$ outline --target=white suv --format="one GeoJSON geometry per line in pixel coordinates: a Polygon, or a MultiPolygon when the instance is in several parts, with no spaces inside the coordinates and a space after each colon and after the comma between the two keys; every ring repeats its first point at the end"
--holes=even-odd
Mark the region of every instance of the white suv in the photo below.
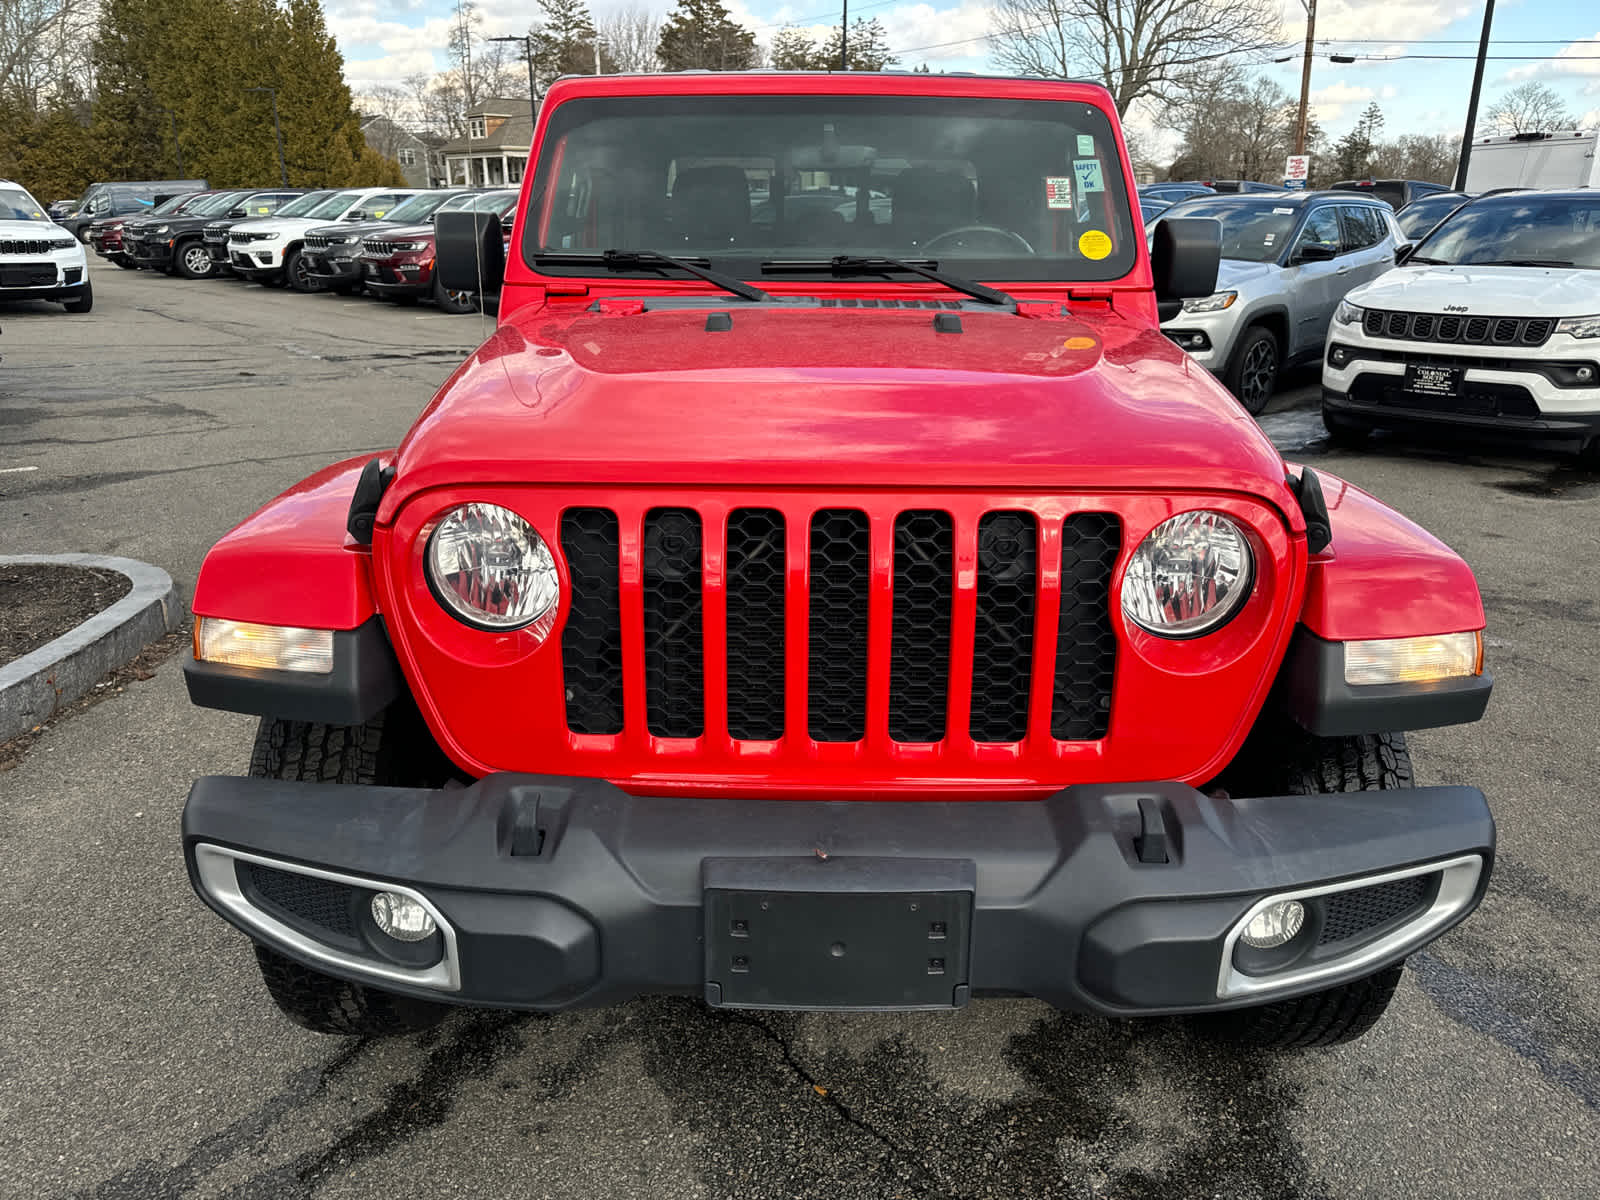
{"type": "Polygon", "coordinates": [[[76,238],[49,219],[46,210],[20,185],[0,178],[0,299],[40,299],[61,302],[68,312],[85,313],[91,311],[93,299],[85,249],[76,238]]]}
{"type": "Polygon", "coordinates": [[[309,276],[302,252],[306,230],[340,220],[378,219],[401,201],[416,194],[418,190],[372,187],[341,190],[312,203],[291,202],[271,217],[238,222],[229,229],[229,265],[240,277],[274,287],[286,283],[299,292],[321,291],[323,285],[309,276]]]}
{"type": "Polygon", "coordinates": [[[1584,191],[1506,193],[1482,197],[1456,210],[1401,260],[1402,265],[1346,296],[1330,328],[1323,361],[1323,419],[1331,435],[1341,441],[1356,441],[1374,428],[1418,429],[1445,424],[1471,428],[1534,445],[1561,448],[1600,447],[1600,192],[1584,191]]]}

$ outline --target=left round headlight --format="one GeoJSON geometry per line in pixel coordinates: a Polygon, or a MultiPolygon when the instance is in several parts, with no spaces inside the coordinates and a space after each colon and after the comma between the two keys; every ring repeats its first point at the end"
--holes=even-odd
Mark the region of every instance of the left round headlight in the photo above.
{"type": "Polygon", "coordinates": [[[1127,618],[1148,632],[1170,638],[1192,638],[1218,628],[1237,612],[1252,587],[1253,557],[1241,527],[1221,512],[1200,510],[1174,516],[1152,530],[1131,558],[1122,583],[1122,609],[1127,618]]]}
{"type": "Polygon", "coordinates": [[[519,515],[503,507],[486,503],[469,503],[453,508],[439,521],[429,540],[426,553],[426,570],[435,593],[450,613],[471,626],[494,630],[519,629],[544,619],[553,620],[559,597],[559,579],[551,551],[537,531],[519,515]]]}

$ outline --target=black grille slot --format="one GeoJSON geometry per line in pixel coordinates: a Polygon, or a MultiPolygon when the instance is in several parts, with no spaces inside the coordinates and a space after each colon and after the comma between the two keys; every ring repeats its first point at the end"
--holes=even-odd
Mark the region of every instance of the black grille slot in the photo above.
{"type": "Polygon", "coordinates": [[[1522,331],[1520,339],[1524,344],[1533,345],[1542,344],[1550,335],[1553,325],[1553,321],[1536,319],[1527,321],[1522,331]]]}
{"type": "Polygon", "coordinates": [[[978,564],[971,706],[969,733],[975,742],[1016,742],[1026,735],[1030,692],[1037,579],[1037,527],[1032,513],[1003,511],[987,513],[980,519],[978,533],[978,564]]]}
{"type": "Polygon", "coordinates": [[[239,860],[236,865],[242,883],[258,902],[265,901],[265,907],[278,910],[275,915],[291,917],[295,923],[343,938],[357,938],[358,932],[353,910],[353,898],[359,890],[348,885],[239,860]]]}
{"type": "Polygon", "coordinates": [[[1105,737],[1108,732],[1117,648],[1110,620],[1109,599],[1111,575],[1120,550],[1121,525],[1113,514],[1088,513],[1068,517],[1063,530],[1060,610],[1051,721],[1051,736],[1062,741],[1093,740],[1105,737]]]}
{"type": "Polygon", "coordinates": [[[568,509],[561,519],[561,544],[572,586],[570,610],[562,636],[563,678],[568,728],[580,734],[617,734],[623,729],[623,680],[619,592],[619,556],[618,521],[613,511],[597,508],[568,509]]]}
{"type": "Polygon", "coordinates": [[[747,508],[734,510],[729,516],[727,541],[726,626],[728,732],[732,738],[743,740],[775,740],[783,735],[785,698],[785,612],[786,524],[782,512],[770,509],[747,508]]]}
{"type": "Polygon", "coordinates": [[[1486,318],[1471,318],[1465,322],[1465,340],[1472,342],[1481,342],[1487,337],[1490,323],[1486,318]]]}
{"type": "Polygon", "coordinates": [[[1420,340],[1427,340],[1433,336],[1436,319],[1432,314],[1419,314],[1414,318],[1411,332],[1411,336],[1420,340]]]}
{"type": "Polygon", "coordinates": [[[643,556],[644,659],[647,721],[648,730],[657,737],[698,737],[703,732],[704,714],[702,627],[701,517],[694,510],[679,508],[650,509],[644,521],[643,556]]]}
{"type": "Polygon", "coordinates": [[[866,514],[855,509],[818,510],[810,522],[810,576],[808,678],[808,731],[818,742],[854,742],[865,737],[869,585],[870,579],[870,527],[866,514]]]}
{"type": "Polygon", "coordinates": [[[901,513],[895,523],[895,561],[889,709],[889,736],[898,742],[935,742],[945,736],[950,656],[950,631],[953,582],[953,520],[948,513],[936,510],[915,510],[901,513]]]}
{"type": "Polygon", "coordinates": [[[1498,344],[1510,344],[1517,340],[1519,325],[1518,321],[1510,319],[1502,319],[1494,322],[1492,334],[1493,341],[1498,344]]]}
{"type": "Polygon", "coordinates": [[[1391,313],[1388,319],[1387,333],[1389,337],[1401,338],[1407,336],[1409,324],[1409,317],[1403,313],[1391,313]]]}
{"type": "Polygon", "coordinates": [[[1430,900],[1440,878],[1436,872],[1334,894],[1326,898],[1323,928],[1318,940],[1319,945],[1341,942],[1367,933],[1420,909],[1430,900]]]}
{"type": "Polygon", "coordinates": [[[1459,339],[1462,323],[1459,317],[1446,317],[1441,319],[1438,332],[1440,340],[1453,341],[1459,339]]]}

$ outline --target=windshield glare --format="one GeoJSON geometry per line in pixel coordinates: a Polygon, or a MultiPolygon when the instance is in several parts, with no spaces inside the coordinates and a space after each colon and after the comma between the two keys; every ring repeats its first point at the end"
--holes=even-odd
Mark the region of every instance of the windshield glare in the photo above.
{"type": "Polygon", "coordinates": [[[589,266],[537,262],[540,251],[594,253],[613,248],[646,249],[709,260],[714,268],[747,277],[760,276],[763,262],[817,263],[820,274],[835,255],[888,256],[937,261],[945,271],[1008,280],[1113,279],[1134,265],[1138,237],[1111,122],[1094,106],[1056,101],[890,96],[789,96],[600,97],[564,102],[551,118],[533,186],[522,251],[537,272],[581,275],[589,266]]]}
{"type": "Polygon", "coordinates": [[[211,215],[226,211],[234,206],[241,199],[249,194],[235,191],[202,197],[192,208],[185,208],[184,212],[189,215],[211,215]]]}
{"type": "MultiPolygon", "coordinates": [[[[339,192],[328,196],[318,204],[303,215],[313,218],[338,218],[360,199],[363,193],[353,190],[339,192]]],[[[287,215],[280,211],[280,215],[287,215]]]]}
{"type": "Polygon", "coordinates": [[[1171,217],[1204,217],[1218,220],[1222,224],[1221,258],[1253,262],[1277,261],[1299,214],[1296,208],[1267,201],[1242,202],[1207,199],[1182,202],[1164,211],[1159,219],[1171,217]]]}
{"type": "Polygon", "coordinates": [[[500,212],[510,205],[514,204],[520,194],[516,191],[499,191],[475,195],[469,207],[471,211],[482,212],[500,212]]]}
{"type": "Polygon", "coordinates": [[[1541,196],[1534,193],[1473,203],[1449,217],[1421,242],[1411,259],[1454,265],[1488,264],[1510,260],[1542,261],[1590,269],[1600,268],[1600,196],[1541,196]]]}
{"type": "Polygon", "coordinates": [[[49,219],[41,207],[25,190],[12,186],[0,187],[0,220],[45,221],[49,219]]]}
{"type": "Polygon", "coordinates": [[[425,222],[435,211],[446,205],[451,198],[449,193],[435,191],[419,193],[399,203],[383,215],[383,220],[404,224],[425,222]]]}
{"type": "Polygon", "coordinates": [[[306,216],[324,200],[332,194],[328,191],[324,190],[305,194],[285,204],[277,210],[276,217],[299,217],[306,216]]]}

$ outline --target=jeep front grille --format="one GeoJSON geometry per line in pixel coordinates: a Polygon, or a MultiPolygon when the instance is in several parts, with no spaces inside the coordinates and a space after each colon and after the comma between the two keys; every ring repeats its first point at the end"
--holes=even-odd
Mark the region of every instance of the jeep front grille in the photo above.
{"type": "Polygon", "coordinates": [[[1554,327],[1554,320],[1546,318],[1480,317],[1416,313],[1368,309],[1363,319],[1363,329],[1369,336],[1405,340],[1484,345],[1520,346],[1539,346],[1548,339],[1554,327]]]}
{"type": "Polygon", "coordinates": [[[389,257],[397,253],[396,244],[393,240],[365,239],[360,244],[360,253],[365,256],[378,257],[389,257]]]}
{"type": "Polygon", "coordinates": [[[0,254],[47,254],[59,249],[69,249],[75,244],[72,240],[36,239],[32,240],[0,240],[0,254]]]}
{"type": "Polygon", "coordinates": [[[777,508],[650,508],[637,531],[638,561],[632,572],[622,571],[620,518],[610,508],[567,508],[560,520],[560,545],[573,591],[560,646],[567,727],[575,734],[619,735],[626,725],[625,678],[642,679],[644,724],[652,738],[698,738],[724,719],[728,736],[739,742],[773,742],[796,735],[815,743],[937,743],[949,736],[952,716],[975,743],[1015,744],[1027,740],[1033,713],[1048,708],[1050,740],[1091,741],[1108,736],[1117,649],[1109,614],[1111,576],[1121,545],[1121,523],[1113,513],[1087,512],[1060,517],[997,508],[964,525],[940,508],[916,508],[882,515],[847,506],[787,513],[777,508]],[[803,628],[805,707],[797,709],[787,684],[801,682],[787,656],[803,628]],[[1054,616],[1055,642],[1049,663],[1036,654],[1037,625],[1054,616]],[[642,612],[642,639],[632,652],[623,634],[624,612],[642,612]],[[1041,548],[1047,541],[1060,550],[1047,573],[1041,548]],[[640,655],[630,673],[626,655],[640,655]]]}

